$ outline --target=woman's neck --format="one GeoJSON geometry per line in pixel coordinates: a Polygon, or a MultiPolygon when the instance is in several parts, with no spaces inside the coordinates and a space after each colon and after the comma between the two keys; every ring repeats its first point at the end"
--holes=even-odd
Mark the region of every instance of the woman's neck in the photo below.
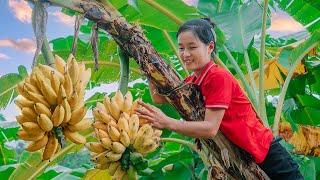
{"type": "Polygon", "coordinates": [[[206,66],[209,62],[210,64],[210,61],[209,61],[205,63],[201,68],[194,70],[194,75],[197,77],[199,77],[201,74],[203,70],[206,66]]]}

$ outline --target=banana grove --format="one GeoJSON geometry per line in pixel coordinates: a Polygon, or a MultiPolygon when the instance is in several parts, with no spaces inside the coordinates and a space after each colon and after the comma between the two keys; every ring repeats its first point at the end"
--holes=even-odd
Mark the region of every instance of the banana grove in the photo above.
{"type": "MultiPolygon", "coordinates": [[[[179,58],[175,36],[178,26],[188,19],[207,16],[211,17],[216,23],[217,44],[218,48],[213,60],[236,76],[265,125],[270,127],[275,135],[279,134],[287,140],[282,142],[300,164],[300,170],[306,179],[316,179],[318,175],[320,130],[314,126],[319,126],[319,75],[319,58],[320,26],[316,17],[306,20],[307,15],[291,10],[303,0],[293,0],[288,8],[285,0],[272,1],[264,0],[262,4],[256,1],[213,1],[199,0],[197,7],[188,6],[181,1],[147,0],[131,1],[121,0],[99,1],[75,0],[48,0],[46,1],[29,1],[32,6],[32,26],[36,37],[37,47],[32,65],[32,71],[28,74],[23,66],[19,66],[19,74],[13,73],[1,77],[0,106],[5,108],[12,100],[21,110],[21,114],[16,118],[17,124],[1,126],[1,131],[5,138],[1,139],[2,172],[8,179],[35,179],[59,177],[92,178],[139,179],[150,178],[157,179],[182,177],[180,179],[270,179],[247,154],[233,144],[220,132],[212,139],[192,139],[166,130],[160,131],[147,124],[134,113],[134,109],[139,109],[138,101],[153,103],[144,78],[151,79],[170,104],[158,106],[168,115],[177,119],[181,118],[188,121],[201,121],[204,117],[204,102],[199,90],[194,85],[183,85],[182,78],[189,74],[179,58]],[[275,39],[267,35],[266,30],[270,25],[269,8],[274,3],[304,25],[308,32],[303,38],[293,36],[286,39],[275,39]],[[48,41],[46,34],[47,6],[60,6],[62,12],[75,18],[75,35],[48,41]],[[98,92],[85,100],[85,93],[100,85],[118,81],[118,91],[110,94],[98,92]],[[4,144],[17,139],[31,142],[19,152],[9,149],[4,144]],[[71,165],[73,157],[81,158],[82,166],[76,162],[71,165]],[[60,171],[58,167],[69,167],[69,173],[60,171]],[[143,82],[128,86],[128,82],[134,82],[142,78],[143,82]],[[275,102],[267,100],[266,96],[274,98],[275,102]],[[250,20],[243,18],[255,14],[250,20]]],[[[309,13],[320,14],[315,1],[305,2],[309,13]]]]}

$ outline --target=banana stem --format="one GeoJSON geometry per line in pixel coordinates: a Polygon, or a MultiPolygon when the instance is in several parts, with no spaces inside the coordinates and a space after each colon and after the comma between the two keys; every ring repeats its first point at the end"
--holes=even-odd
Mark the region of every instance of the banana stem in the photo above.
{"type": "Polygon", "coordinates": [[[240,79],[242,83],[243,84],[246,91],[255,109],[258,107],[257,104],[257,100],[254,93],[249,84],[246,80],[244,75],[236,61],[231,54],[231,53],[225,45],[223,45],[223,49],[232,65],[239,76],[240,79]]]}
{"type": "Polygon", "coordinates": [[[268,126],[268,122],[266,112],[264,92],[264,71],[265,53],[265,46],[266,28],[267,15],[268,5],[268,0],[264,0],[263,14],[262,25],[261,40],[259,64],[259,105],[258,112],[260,116],[263,120],[266,126],[268,126]]]}
{"type": "Polygon", "coordinates": [[[50,67],[54,67],[54,57],[49,45],[48,39],[46,38],[45,38],[42,46],[41,51],[43,55],[45,61],[47,65],[52,66],[50,67]]]}
{"type": "Polygon", "coordinates": [[[128,86],[129,76],[129,59],[128,55],[126,55],[124,51],[119,47],[118,46],[118,50],[120,59],[120,78],[119,85],[118,89],[120,90],[122,94],[126,94],[128,86]]]}
{"type": "Polygon", "coordinates": [[[164,142],[173,142],[184,145],[188,147],[199,154],[199,155],[206,167],[207,169],[210,166],[208,160],[208,159],[204,153],[203,152],[198,150],[195,144],[192,143],[187,141],[175,138],[161,138],[161,141],[164,142]]]}
{"type": "Polygon", "coordinates": [[[251,85],[254,92],[254,94],[256,98],[257,99],[258,99],[256,83],[255,84],[254,76],[251,66],[247,50],[245,48],[244,55],[245,62],[247,69],[250,80],[251,85]]]}

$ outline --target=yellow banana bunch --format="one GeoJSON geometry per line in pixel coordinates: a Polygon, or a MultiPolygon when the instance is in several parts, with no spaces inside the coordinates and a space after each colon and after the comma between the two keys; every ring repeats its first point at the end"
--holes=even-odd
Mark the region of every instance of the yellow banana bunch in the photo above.
{"type": "MultiPolygon", "coordinates": [[[[84,94],[86,86],[90,79],[91,73],[91,69],[86,69],[84,63],[78,63],[71,54],[66,62],[56,54],[54,64],[55,68],[45,65],[37,65],[28,76],[17,86],[18,96],[14,102],[21,110],[21,114],[16,117],[17,122],[22,126],[18,133],[19,138],[30,142],[26,149],[31,152],[43,149],[42,160],[50,160],[61,148],[63,136],[67,139],[78,144],[84,144],[87,139],[78,132],[84,130],[91,126],[91,121],[85,118],[87,110],[84,105],[84,94]]],[[[93,145],[93,149],[97,151],[96,145],[93,145]]]]}
{"type": "MultiPolygon", "coordinates": [[[[90,142],[85,145],[90,152],[91,150],[92,161],[96,163],[96,168],[101,169],[107,169],[110,175],[115,179],[121,179],[127,175],[128,167],[130,163],[130,153],[137,153],[141,155],[146,155],[154,150],[159,146],[160,138],[162,131],[160,130],[154,129],[148,124],[140,125],[140,120],[134,110],[139,107],[137,101],[133,103],[133,98],[130,92],[126,93],[125,97],[120,91],[117,91],[113,97],[106,96],[103,101],[103,103],[98,102],[92,112],[95,120],[93,124],[95,135],[97,142],[90,142]]],[[[70,128],[71,132],[72,128],[70,128]]]]}

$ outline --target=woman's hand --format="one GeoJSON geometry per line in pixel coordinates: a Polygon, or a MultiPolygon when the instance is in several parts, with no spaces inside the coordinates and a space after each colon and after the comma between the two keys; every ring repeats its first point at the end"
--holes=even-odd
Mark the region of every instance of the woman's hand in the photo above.
{"type": "Polygon", "coordinates": [[[170,118],[163,113],[160,109],[156,107],[145,103],[141,101],[138,101],[139,105],[140,105],[144,108],[138,108],[136,111],[136,112],[140,119],[141,118],[147,120],[148,123],[152,126],[156,128],[161,129],[168,128],[171,120],[170,119],[170,118]]]}

